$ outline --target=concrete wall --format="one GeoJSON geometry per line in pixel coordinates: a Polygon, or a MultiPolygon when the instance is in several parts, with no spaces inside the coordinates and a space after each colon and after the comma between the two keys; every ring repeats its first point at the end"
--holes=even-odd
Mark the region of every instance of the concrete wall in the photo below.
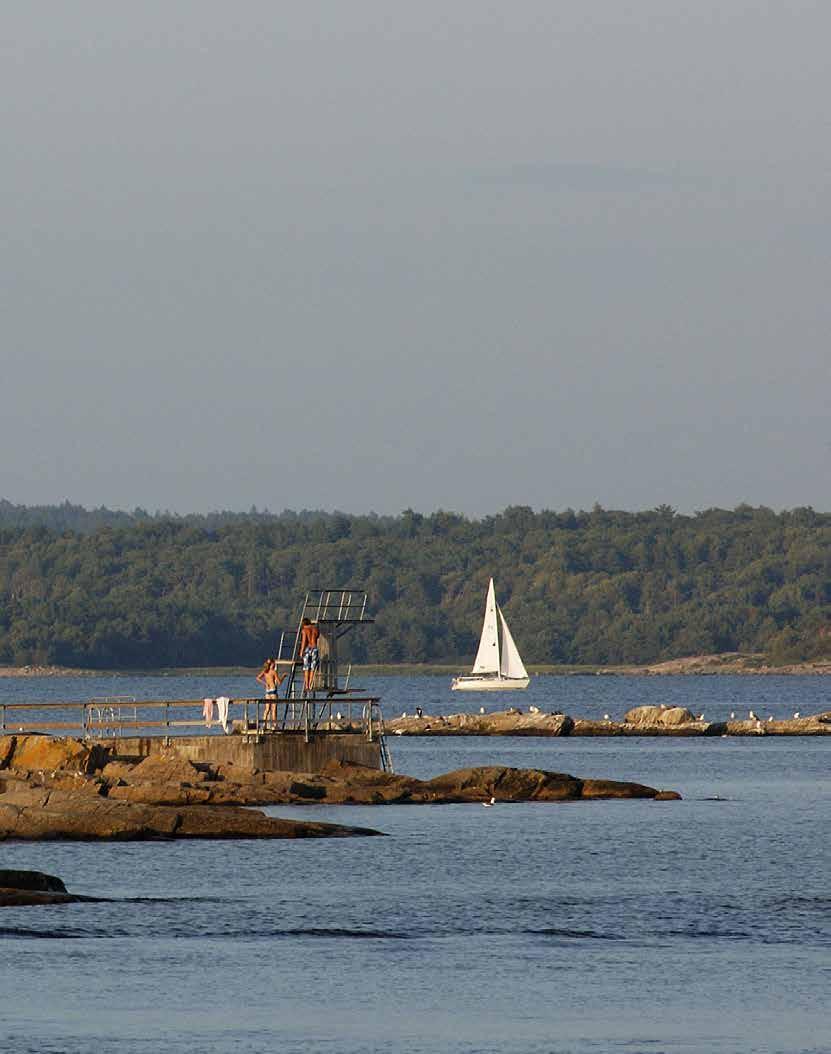
{"type": "Polygon", "coordinates": [[[328,761],[336,760],[356,763],[377,769],[381,768],[380,746],[377,741],[370,742],[361,734],[315,734],[307,744],[302,733],[273,733],[261,736],[258,743],[254,737],[214,735],[155,737],[124,737],[96,740],[122,756],[144,756],[172,749],[190,761],[217,764],[233,764],[248,770],[314,772],[320,771],[328,761]]]}

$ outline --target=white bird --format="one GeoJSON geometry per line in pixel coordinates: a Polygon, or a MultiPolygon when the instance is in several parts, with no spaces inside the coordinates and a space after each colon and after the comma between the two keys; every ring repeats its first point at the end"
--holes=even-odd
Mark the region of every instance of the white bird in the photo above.
{"type": "Polygon", "coordinates": [[[337,720],[341,720],[342,718],[342,713],[338,711],[336,714],[336,718],[337,720]]]}
{"type": "Polygon", "coordinates": [[[530,706],[529,708],[529,712],[534,714],[539,713],[539,708],[535,706],[530,706]]]}
{"type": "Polygon", "coordinates": [[[752,708],[749,712],[749,719],[752,720],[756,720],[756,716],[752,708]]]}
{"type": "Polygon", "coordinates": [[[496,802],[496,801],[495,797],[491,797],[490,801],[482,803],[484,808],[485,807],[489,807],[493,806],[496,802]]]}
{"type": "Polygon", "coordinates": [[[401,716],[403,717],[401,718],[406,718],[407,716],[407,712],[403,712],[401,716]]]}
{"type": "Polygon", "coordinates": [[[403,731],[400,729],[395,729],[394,732],[394,734],[399,736],[403,734],[403,731]]]}
{"type": "Polygon", "coordinates": [[[697,715],[696,721],[697,720],[699,720],[700,721],[704,719],[704,716],[702,712],[701,714],[697,715]]]}
{"type": "Polygon", "coordinates": [[[795,712],[793,715],[794,719],[799,719],[800,717],[800,712],[795,712]]]}
{"type": "Polygon", "coordinates": [[[769,723],[774,721],[774,720],[773,716],[769,716],[768,719],[767,719],[769,723]]]}
{"type": "Polygon", "coordinates": [[[735,719],[735,712],[733,711],[731,711],[730,716],[731,719],[735,719]]]}
{"type": "Polygon", "coordinates": [[[480,707],[479,709],[479,713],[482,714],[486,713],[485,712],[485,708],[484,707],[480,707]]]}
{"type": "Polygon", "coordinates": [[[608,713],[604,714],[604,720],[610,720],[610,717],[608,713]]]}

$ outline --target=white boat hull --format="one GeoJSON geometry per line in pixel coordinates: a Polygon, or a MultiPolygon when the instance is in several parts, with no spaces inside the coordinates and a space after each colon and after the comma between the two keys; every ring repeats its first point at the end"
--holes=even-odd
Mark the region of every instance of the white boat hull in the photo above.
{"type": "Polygon", "coordinates": [[[523,689],[527,688],[530,682],[530,678],[513,678],[466,676],[459,676],[452,681],[451,690],[480,691],[499,691],[523,689]]]}

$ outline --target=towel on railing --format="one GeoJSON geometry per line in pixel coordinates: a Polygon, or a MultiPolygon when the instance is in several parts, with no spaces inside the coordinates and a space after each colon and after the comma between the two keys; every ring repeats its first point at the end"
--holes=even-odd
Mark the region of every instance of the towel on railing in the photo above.
{"type": "Polygon", "coordinates": [[[213,714],[214,698],[205,698],[203,702],[203,715],[206,726],[210,728],[213,723],[213,714]]]}
{"type": "Polygon", "coordinates": [[[215,700],[216,704],[218,720],[226,734],[228,733],[228,712],[230,701],[230,697],[219,697],[215,700]]]}

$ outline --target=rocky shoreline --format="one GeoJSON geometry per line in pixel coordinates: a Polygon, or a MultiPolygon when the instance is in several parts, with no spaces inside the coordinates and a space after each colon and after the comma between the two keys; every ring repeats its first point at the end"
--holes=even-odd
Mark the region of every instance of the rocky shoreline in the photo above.
{"type": "MultiPolygon", "coordinates": [[[[778,676],[831,675],[831,659],[798,662],[777,666],[770,665],[764,654],[735,652],[699,655],[666,660],[654,664],[573,667],[542,664],[531,665],[532,672],[542,676],[711,676],[715,675],[778,676]]],[[[127,675],[160,674],[171,675],[209,673],[218,675],[231,671],[224,668],[192,668],[156,670],[101,670],[63,667],[52,665],[25,665],[21,666],[0,666],[0,677],[83,677],[109,675],[127,675]]],[[[458,667],[403,663],[398,665],[353,667],[357,675],[362,672],[411,675],[423,673],[444,673],[448,675],[458,672],[458,667]]],[[[255,672],[235,666],[233,672],[255,672]]]]}
{"type": "Polygon", "coordinates": [[[636,783],[578,778],[568,774],[494,766],[459,770],[427,781],[334,761],[321,772],[248,771],[232,765],[191,764],[173,750],[143,758],[115,758],[105,749],[76,740],[37,735],[0,736],[0,839],[43,840],[124,840],[190,838],[272,838],[339,837],[380,834],[372,829],[268,817],[250,806],[313,803],[340,804],[421,804],[531,801],[560,802],[603,798],[677,800],[681,795],[636,783]]]}
{"type": "Polygon", "coordinates": [[[629,710],[621,721],[606,717],[600,720],[574,717],[558,712],[544,712],[535,706],[526,711],[516,708],[486,714],[418,715],[404,715],[385,721],[387,732],[394,735],[425,736],[531,736],[550,737],[573,736],[814,736],[831,735],[831,711],[783,720],[753,716],[725,721],[710,722],[683,707],[641,706],[629,710]]]}

